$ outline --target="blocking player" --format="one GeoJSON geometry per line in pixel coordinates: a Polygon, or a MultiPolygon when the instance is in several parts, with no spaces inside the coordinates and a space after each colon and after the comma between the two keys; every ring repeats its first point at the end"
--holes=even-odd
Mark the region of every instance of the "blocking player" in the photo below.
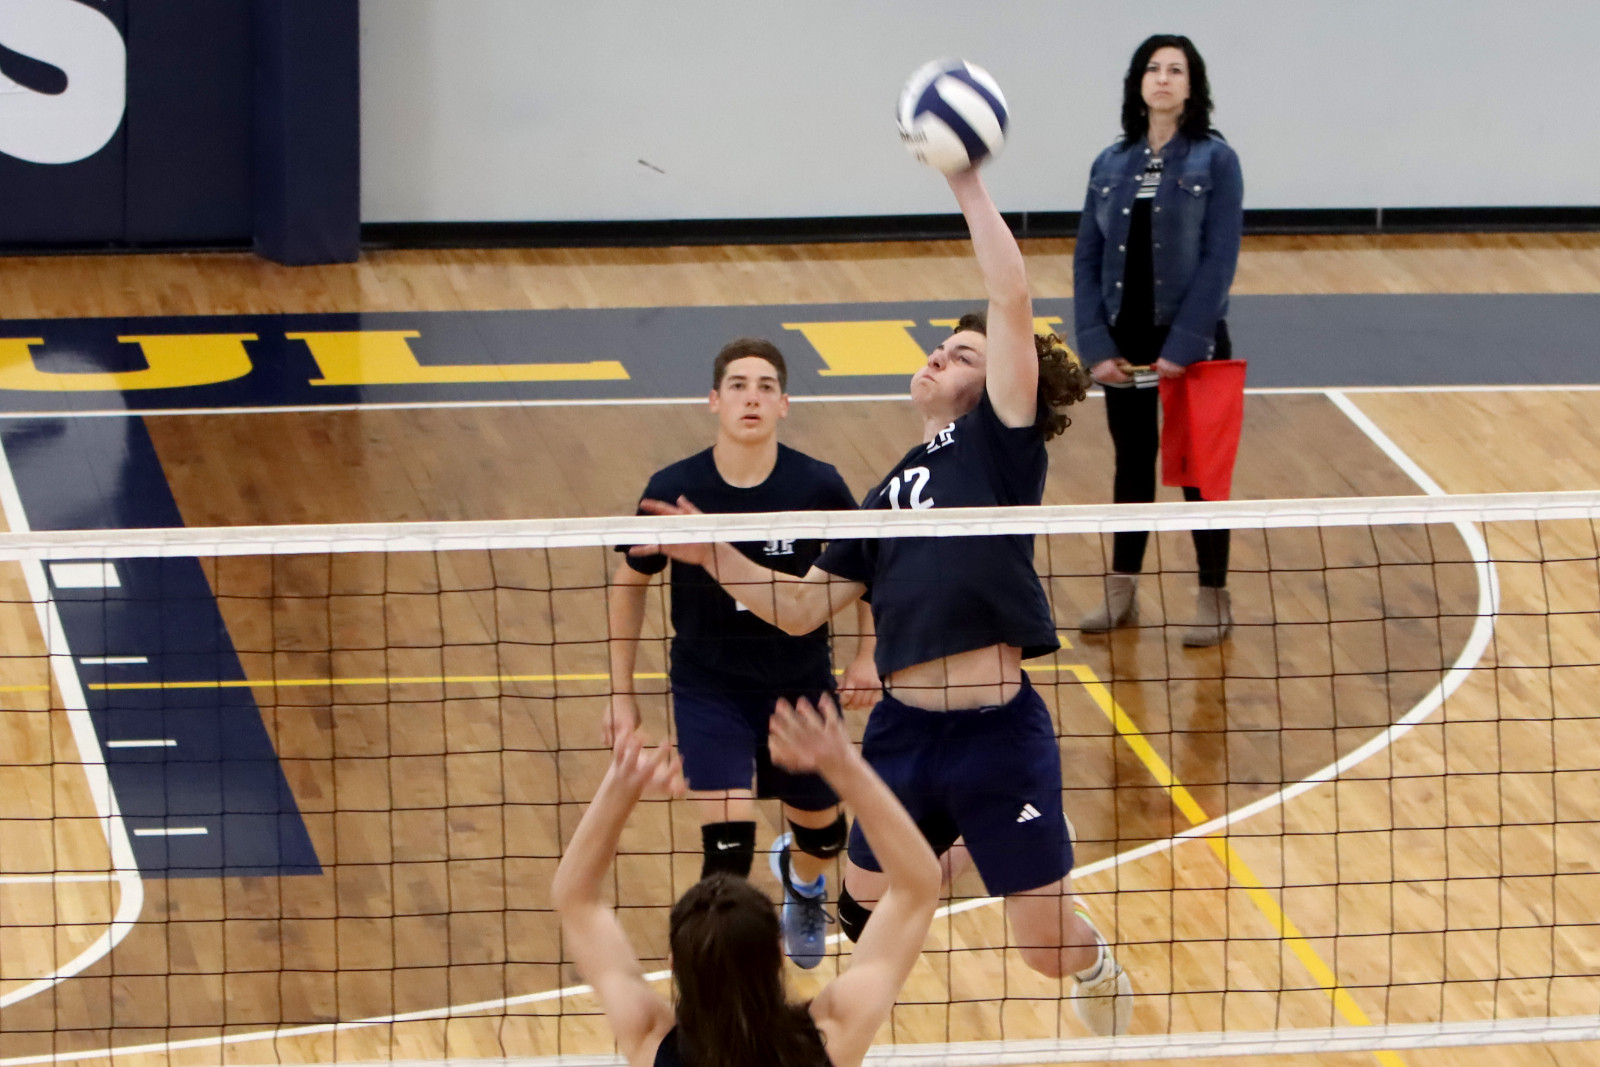
{"type": "Polygon", "coordinates": [[[620,737],[608,772],[561,859],[550,894],[579,975],[592,986],[630,1067],[860,1067],[875,1035],[890,1015],[906,978],[918,960],[939,898],[940,866],[903,808],[856,752],[833,706],[825,705],[820,714],[803,701],[796,707],[781,705],[770,721],[774,757],[788,767],[824,774],[875,836],[886,843],[881,854],[888,887],[871,928],[852,954],[848,968],[805,1005],[786,999],[778,916],[771,901],[742,878],[717,872],[688,889],[670,911],[669,942],[676,997],[670,1003],[646,980],[636,953],[601,890],[630,812],[646,793],[681,794],[681,768],[668,745],[646,752],[637,734],[620,737]]]}
{"type": "MultiPolygon", "coordinates": [[[[699,810],[703,848],[702,878],[718,870],[748,876],[756,844],[753,796],[780,798],[790,829],[773,843],[768,859],[785,893],[782,920],[786,951],[797,964],[808,969],[822,962],[826,938],[826,867],[847,845],[847,825],[834,792],[818,774],[794,774],[772,764],[767,746],[768,722],[778,698],[806,697],[814,702],[834,688],[827,619],[787,634],[737,602],[697,565],[675,561],[671,576],[672,639],[670,681],[677,735],[691,798],[699,810]]],[[[713,446],[655,473],[645,489],[645,499],[688,499],[705,512],[724,513],[854,509],[855,499],[835,468],[777,442],[777,427],[788,411],[786,364],[779,350],[767,340],[743,337],[726,345],[715,359],[709,405],[719,425],[713,446]]],[[[639,724],[633,679],[648,584],[668,563],[667,555],[623,555],[608,596],[612,693],[601,731],[607,745],[639,724]]],[[[810,569],[823,546],[817,540],[776,540],[735,546],[736,551],[781,573],[800,577],[810,569]]],[[[870,611],[857,609],[862,637],[856,657],[843,676],[845,705],[868,708],[877,696],[870,611]]]]}
{"type": "MultiPolygon", "coordinates": [[[[1020,664],[1059,648],[1054,622],[1034,565],[1031,535],[966,538],[890,538],[833,542],[802,580],[774,573],[725,545],[669,546],[669,554],[705,565],[756,613],[791,632],[803,632],[869,591],[877,630],[876,664],[886,691],[868,721],[862,753],[910,811],[937,854],[962,841],[992,894],[1002,896],[1024,960],[1043,975],[1076,979],[1074,1007],[1081,1020],[1097,1034],[1125,1033],[1132,1018],[1132,985],[1094,925],[1075,905],[1071,885],[1073,846],[1063,811],[1060,755],[1052,718],[1020,664]]],[[[1089,376],[1054,336],[1036,339],[1022,253],[974,170],[948,176],[967,223],[989,296],[987,315],[968,315],[911,379],[912,400],[924,423],[924,437],[864,499],[863,508],[909,509],[1040,504],[1046,476],[1046,439],[1064,430],[1068,420],[1057,408],[1084,398],[1089,376]]],[[[874,848],[858,824],[851,834],[839,923],[853,940],[861,935],[884,883],[874,848]]],[[[661,515],[692,510],[668,499],[647,509],[661,515]]]]}

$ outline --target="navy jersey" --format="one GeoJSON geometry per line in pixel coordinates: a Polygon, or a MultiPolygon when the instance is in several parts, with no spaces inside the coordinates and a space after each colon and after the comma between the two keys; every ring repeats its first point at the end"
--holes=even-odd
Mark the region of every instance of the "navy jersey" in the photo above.
{"type": "MultiPolygon", "coordinates": [[[[912,665],[998,644],[1019,646],[1025,658],[1047,655],[1060,647],[1050,609],[1034,566],[1031,534],[980,537],[855,539],[832,542],[816,564],[834,576],[867,584],[877,632],[876,666],[883,678],[912,665]]],[[[931,442],[914,447],[861,503],[866,510],[1039,505],[1049,464],[1041,427],[1008,428],[999,420],[985,392],[977,407],[939,432],[931,442]]]]}
{"type": "MultiPolygon", "coordinates": [[[[673,562],[671,573],[671,614],[674,632],[671,648],[671,677],[674,685],[709,689],[785,693],[832,688],[833,678],[827,625],[803,636],[790,636],[745,609],[699,566],[673,562]]],[[[703,512],[716,514],[814,510],[852,510],[856,504],[848,487],[834,467],[780,444],[776,464],[765,482],[747,489],[729,485],[717,471],[711,448],[665,468],[651,477],[643,497],[668,502],[684,497],[703,512]]],[[[735,546],[750,559],[771,569],[796,576],[805,575],[823,550],[822,541],[804,539],[740,543],[735,546]]],[[[625,557],[636,572],[658,574],[669,562],[664,554],[625,557]]]]}

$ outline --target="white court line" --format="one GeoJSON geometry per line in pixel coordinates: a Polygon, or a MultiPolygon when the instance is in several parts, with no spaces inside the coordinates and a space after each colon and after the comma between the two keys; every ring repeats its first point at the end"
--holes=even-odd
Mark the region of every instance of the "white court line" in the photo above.
{"type": "Polygon", "coordinates": [[[199,827],[143,828],[134,829],[132,834],[136,837],[208,836],[209,830],[205,827],[199,827]]]}
{"type": "MultiPolygon", "coordinates": [[[[1178,844],[1218,832],[1328,782],[1387,747],[1433,713],[1466,680],[1489,646],[1499,599],[1498,580],[1483,537],[1471,523],[1456,523],[1472,555],[1479,580],[1478,612],[1468,641],[1446,676],[1399,721],[1346,756],[1273,795],[1163,841],[1155,842],[1073,870],[1076,880],[1174,848],[1178,844]]],[[[1032,1064],[1078,1060],[1156,1059],[1205,1054],[1240,1035],[1196,1033],[1032,1043],[1017,1059],[998,1059],[985,1047],[1004,1043],[975,1043],[933,1047],[945,1050],[922,1062],[916,1046],[877,1046],[868,1054],[877,1063],[923,1067],[950,1065],[1032,1064]],[[1032,1049],[1037,1044],[1048,1045],[1048,1054],[1032,1049]],[[1161,1051],[1138,1053],[1145,1045],[1161,1051]]],[[[350,1021],[69,1053],[0,1059],[3,1067],[207,1048],[355,1030],[404,1022],[453,1018],[566,998],[593,992],[586,984],[479,1002],[350,1021]]],[[[1522,1031],[1515,1020],[1421,1025],[1412,1041],[1430,1039],[1440,1046],[1553,1040],[1574,1041],[1600,1038],[1596,1017],[1582,1017],[1575,1028],[1558,1019],[1529,1020],[1522,1031]],[[1455,1041],[1452,1026],[1471,1036],[1455,1041]]],[[[1393,1026],[1371,1026],[1322,1031],[1286,1031],[1255,1036],[1273,1045],[1228,1047],[1229,1056],[1284,1051],[1300,1034],[1337,1036],[1339,1040],[1372,1043],[1339,1047],[1353,1051],[1436,1046],[1404,1044],[1393,1026]]],[[[1346,414],[1429,495],[1445,495],[1442,489],[1367,417],[1337,391],[1327,391],[1328,398],[1346,414]]],[[[974,898],[938,909],[934,916],[944,917],[999,903],[999,898],[974,898]]],[[[599,1056],[505,1062],[611,1065],[619,1062],[615,1057],[599,1056]]],[[[670,979],[670,971],[656,971],[643,976],[651,982],[670,979]]]]}
{"type": "Polygon", "coordinates": [[[84,665],[102,665],[106,666],[119,665],[142,665],[148,663],[148,658],[144,656],[87,656],[79,658],[79,662],[84,665]]]}
{"type": "MultiPolygon", "coordinates": [[[[78,955],[49,974],[0,996],[0,1010],[43,992],[80,973],[108,955],[131,932],[139,917],[144,900],[143,884],[135,862],[130,839],[109,780],[102,751],[87,709],[87,703],[43,564],[37,561],[20,562],[80,760],[110,854],[112,870],[107,876],[115,879],[119,887],[118,905],[108,928],[78,955]]],[[[31,530],[4,447],[0,443],[0,507],[12,532],[31,530]]]]}
{"type": "MultiPolygon", "coordinates": [[[[705,404],[706,396],[683,397],[543,398],[492,400],[427,401],[342,404],[189,408],[66,410],[30,412],[0,412],[0,419],[47,419],[230,415],[402,410],[588,406],[656,406],[705,404]]],[[[1247,395],[1326,395],[1333,391],[1348,393],[1454,393],[1585,392],[1600,391],[1600,384],[1544,385],[1540,384],[1456,385],[1252,387],[1245,389],[1247,395]]],[[[818,395],[789,395],[793,403],[832,402],[910,401],[909,393],[818,395]]],[[[1092,389],[1088,397],[1103,397],[1103,389],[1092,389]]]]}
{"type": "Polygon", "coordinates": [[[112,740],[105,743],[106,748],[126,749],[143,748],[177,747],[177,741],[173,739],[150,739],[148,740],[112,740]]]}

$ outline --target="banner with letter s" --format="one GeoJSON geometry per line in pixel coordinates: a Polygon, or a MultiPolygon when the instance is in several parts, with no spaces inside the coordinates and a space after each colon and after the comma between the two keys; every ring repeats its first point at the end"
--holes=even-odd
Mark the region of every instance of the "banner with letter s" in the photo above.
{"type": "Polygon", "coordinates": [[[246,241],[250,235],[251,39],[250,0],[0,0],[0,213],[0,246],[32,247],[246,241]]]}

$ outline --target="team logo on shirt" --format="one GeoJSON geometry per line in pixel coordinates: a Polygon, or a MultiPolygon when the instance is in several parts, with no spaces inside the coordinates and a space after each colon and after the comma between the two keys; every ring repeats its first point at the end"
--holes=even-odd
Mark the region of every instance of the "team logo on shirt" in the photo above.
{"type": "Polygon", "coordinates": [[[764,554],[768,556],[786,556],[794,554],[794,539],[773,539],[766,542],[764,550],[764,554]]]}
{"type": "Polygon", "coordinates": [[[955,423],[953,422],[937,433],[935,437],[926,447],[926,453],[930,454],[944,447],[954,443],[954,437],[955,423]]]}

